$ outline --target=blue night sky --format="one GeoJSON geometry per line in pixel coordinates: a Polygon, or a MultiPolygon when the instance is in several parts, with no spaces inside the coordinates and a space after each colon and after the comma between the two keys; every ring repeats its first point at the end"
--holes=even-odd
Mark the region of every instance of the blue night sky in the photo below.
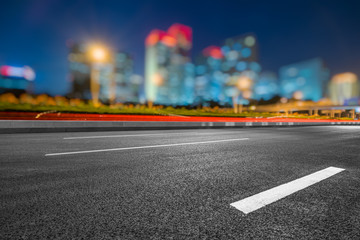
{"type": "Polygon", "coordinates": [[[322,57],[333,74],[346,71],[350,71],[360,75],[360,1],[306,1],[244,1],[240,0],[234,1],[186,1],[143,1],[131,0],[127,1],[87,0],[2,0],[0,8],[0,65],[28,65],[34,68],[37,74],[36,93],[65,94],[70,88],[67,78],[68,67],[66,42],[70,40],[76,41],[85,40],[101,40],[117,49],[129,52],[135,59],[135,73],[143,75],[144,61],[144,39],[153,28],[166,29],[174,22],[190,25],[193,29],[194,39],[192,53],[193,57],[209,45],[217,45],[227,38],[250,32],[257,34],[260,47],[260,62],[265,70],[277,72],[281,66],[315,57],[322,57]]]}

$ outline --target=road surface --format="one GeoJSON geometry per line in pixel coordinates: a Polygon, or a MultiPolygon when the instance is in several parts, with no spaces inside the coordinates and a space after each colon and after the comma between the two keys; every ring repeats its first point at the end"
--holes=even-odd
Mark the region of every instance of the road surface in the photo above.
{"type": "Polygon", "coordinates": [[[325,126],[319,127],[218,129],[104,132],[8,134],[0,134],[1,208],[0,218],[1,228],[0,239],[360,239],[360,126],[325,126]]]}

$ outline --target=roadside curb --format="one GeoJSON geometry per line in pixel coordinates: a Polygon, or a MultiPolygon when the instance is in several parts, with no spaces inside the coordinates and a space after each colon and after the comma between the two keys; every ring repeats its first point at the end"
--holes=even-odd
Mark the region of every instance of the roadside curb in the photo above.
{"type": "Polygon", "coordinates": [[[305,126],[320,126],[343,125],[360,125],[360,122],[347,121],[335,122],[184,122],[146,121],[148,122],[142,121],[68,121],[26,120],[0,120],[0,133],[35,133],[58,132],[69,132],[92,131],[124,131],[129,130],[174,129],[208,128],[226,128],[249,127],[282,127],[305,126]]]}

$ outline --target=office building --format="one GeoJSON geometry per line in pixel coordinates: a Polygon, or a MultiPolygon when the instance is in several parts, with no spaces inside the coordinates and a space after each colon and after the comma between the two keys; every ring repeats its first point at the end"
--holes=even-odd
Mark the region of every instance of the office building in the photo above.
{"type": "Polygon", "coordinates": [[[356,74],[348,72],[345,73],[337,74],[333,76],[329,84],[329,89],[330,97],[332,101],[335,105],[358,105],[359,103],[360,91],[360,87],[359,80],[356,74]]]}
{"type": "Polygon", "coordinates": [[[210,46],[204,49],[197,60],[195,86],[196,101],[213,102],[217,102],[222,105],[227,104],[232,104],[234,100],[246,102],[246,99],[252,98],[253,92],[253,83],[258,77],[261,70],[261,66],[258,62],[258,50],[256,37],[252,34],[247,34],[242,36],[226,39],[225,42],[220,46],[210,46]]]}
{"type": "Polygon", "coordinates": [[[72,91],[67,95],[72,98],[86,99],[88,100],[92,98],[90,86],[91,76],[91,71],[96,69],[98,76],[97,80],[99,84],[99,99],[104,103],[108,103],[113,96],[115,102],[132,102],[137,103],[139,100],[139,92],[142,82],[141,77],[133,74],[133,61],[130,55],[122,52],[115,52],[111,54],[112,57],[110,61],[106,63],[100,63],[96,64],[92,63],[88,56],[89,46],[83,43],[71,44],[69,56],[69,76],[72,87],[72,91]]]}
{"type": "Polygon", "coordinates": [[[145,41],[146,48],[145,65],[145,93],[147,101],[151,103],[166,105],[186,105],[191,103],[193,99],[193,76],[194,68],[190,60],[190,50],[192,46],[192,30],[190,27],[180,24],[174,24],[166,31],[158,30],[156,29],[150,32],[145,41]]]}
{"type": "Polygon", "coordinates": [[[271,72],[262,72],[258,75],[260,76],[255,80],[253,90],[254,90],[252,98],[256,100],[265,100],[265,101],[269,100],[277,95],[279,90],[278,83],[278,79],[275,73],[271,72]]]}
{"type": "Polygon", "coordinates": [[[307,100],[318,101],[325,96],[329,79],[329,70],[325,66],[321,58],[316,58],[305,61],[288,65],[281,67],[279,71],[280,85],[280,92],[281,96],[289,99],[294,98],[298,100],[307,100]]]}

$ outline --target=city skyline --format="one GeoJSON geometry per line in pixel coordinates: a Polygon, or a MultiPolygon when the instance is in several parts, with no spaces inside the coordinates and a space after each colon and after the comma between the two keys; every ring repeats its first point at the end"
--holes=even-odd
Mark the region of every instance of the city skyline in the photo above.
{"type": "Polygon", "coordinates": [[[147,1],[126,3],[91,1],[84,3],[80,1],[26,1],[21,4],[17,1],[5,1],[3,5],[0,24],[4,32],[0,49],[0,65],[31,66],[37,73],[36,93],[65,94],[71,85],[66,81],[68,72],[66,42],[70,40],[76,41],[100,39],[119,50],[128,52],[134,57],[135,73],[144,76],[144,64],[145,48],[143,43],[146,36],[154,28],[165,29],[174,22],[180,22],[193,28],[194,36],[194,44],[191,54],[192,59],[207,46],[220,44],[223,39],[250,32],[255,33],[259,42],[259,61],[265,71],[269,70],[278,73],[279,67],[315,57],[322,57],[333,75],[342,72],[353,72],[360,76],[360,57],[353,53],[360,52],[360,47],[357,43],[360,33],[356,25],[360,18],[356,13],[357,1],[334,2],[308,1],[300,3],[268,3],[259,1],[255,3],[228,1],[222,3],[206,4],[202,1],[192,3],[185,1],[172,3],[176,8],[165,2],[159,1],[147,1]],[[94,13],[91,19],[88,13],[94,13]],[[21,41],[24,37],[28,41],[21,41]]]}

